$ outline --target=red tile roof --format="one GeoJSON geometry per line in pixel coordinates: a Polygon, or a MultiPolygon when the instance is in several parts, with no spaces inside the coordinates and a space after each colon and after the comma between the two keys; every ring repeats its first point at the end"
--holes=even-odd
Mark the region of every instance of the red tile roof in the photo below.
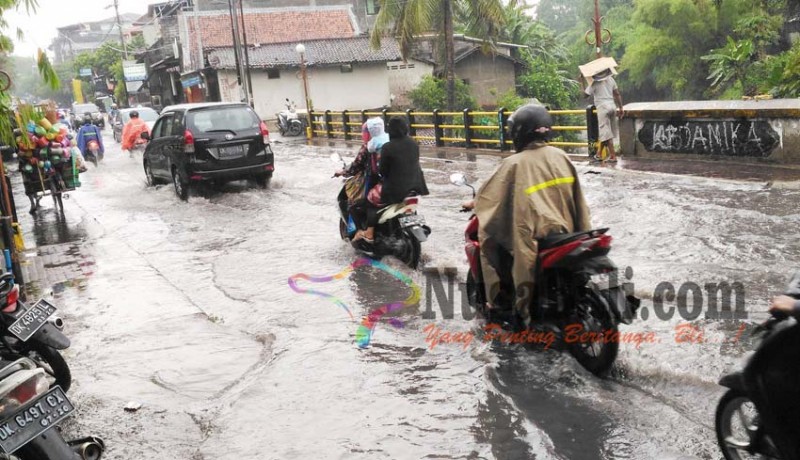
{"type": "MultiPolygon", "coordinates": [[[[245,12],[245,19],[247,40],[250,45],[295,42],[323,39],[354,37],[355,31],[348,10],[290,11],[260,12],[245,12]]],[[[229,15],[202,15],[197,17],[197,22],[201,31],[202,48],[229,47],[233,45],[231,20],[229,15]]],[[[194,43],[196,18],[188,15],[187,20],[188,31],[194,43]]]]}

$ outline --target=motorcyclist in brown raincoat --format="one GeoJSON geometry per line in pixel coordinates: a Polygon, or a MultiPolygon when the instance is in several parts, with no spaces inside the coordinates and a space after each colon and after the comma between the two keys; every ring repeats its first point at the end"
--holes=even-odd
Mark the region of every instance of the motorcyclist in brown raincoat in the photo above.
{"type": "Polygon", "coordinates": [[[480,223],[478,235],[481,247],[482,268],[489,308],[504,307],[495,303],[500,292],[500,273],[511,273],[516,293],[508,293],[507,298],[513,299],[513,305],[505,305],[505,309],[513,306],[516,318],[524,328],[530,325],[530,306],[533,299],[535,275],[538,250],[537,239],[556,233],[567,233],[591,230],[590,214],[580,186],[576,170],[563,150],[545,144],[551,137],[552,118],[544,106],[530,104],[519,108],[508,120],[509,132],[517,153],[503,160],[497,170],[480,188],[473,206],[480,223]],[[513,258],[510,269],[504,267],[502,260],[506,260],[513,258]]]}

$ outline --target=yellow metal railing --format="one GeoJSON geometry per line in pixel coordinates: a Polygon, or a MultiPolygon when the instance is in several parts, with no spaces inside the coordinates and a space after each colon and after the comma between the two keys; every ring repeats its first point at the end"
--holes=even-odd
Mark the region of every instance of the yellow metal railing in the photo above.
{"type": "MultiPolygon", "coordinates": [[[[513,145],[504,127],[511,113],[501,109],[497,111],[438,111],[427,112],[410,110],[406,111],[329,111],[311,111],[309,115],[312,124],[311,135],[331,138],[360,139],[360,128],[367,119],[373,117],[382,117],[386,121],[391,117],[405,117],[409,125],[411,137],[419,141],[433,141],[436,146],[441,147],[454,144],[468,148],[491,148],[507,150],[513,145]]],[[[560,117],[583,115],[586,120],[586,124],[577,124],[563,123],[552,126],[552,130],[561,133],[587,132],[587,141],[572,141],[568,135],[565,139],[555,139],[550,145],[568,148],[588,148],[591,152],[595,146],[597,135],[596,111],[593,106],[586,109],[564,110],[548,110],[558,122],[560,117]]]]}

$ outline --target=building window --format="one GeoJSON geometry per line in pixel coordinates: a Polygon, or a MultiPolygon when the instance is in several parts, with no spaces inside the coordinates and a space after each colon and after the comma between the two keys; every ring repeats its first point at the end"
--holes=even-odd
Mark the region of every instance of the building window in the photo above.
{"type": "Polygon", "coordinates": [[[367,6],[366,4],[367,14],[370,15],[377,15],[380,9],[380,5],[379,0],[367,0],[367,6]]]}
{"type": "Polygon", "coordinates": [[[279,69],[267,69],[267,73],[268,79],[279,79],[280,77],[280,73],[279,69]]]}
{"type": "Polygon", "coordinates": [[[351,73],[353,72],[353,68],[352,64],[342,64],[340,67],[340,72],[343,73],[351,73]]]}

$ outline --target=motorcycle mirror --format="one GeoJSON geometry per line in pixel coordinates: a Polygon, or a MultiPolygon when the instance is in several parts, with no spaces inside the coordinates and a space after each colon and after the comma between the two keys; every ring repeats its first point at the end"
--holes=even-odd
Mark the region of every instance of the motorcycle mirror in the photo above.
{"type": "Polygon", "coordinates": [[[288,102],[289,102],[289,98],[284,99],[288,102]]]}
{"type": "Polygon", "coordinates": [[[467,181],[465,175],[462,173],[454,173],[450,175],[450,182],[454,185],[460,186],[467,185],[467,181]]]}

